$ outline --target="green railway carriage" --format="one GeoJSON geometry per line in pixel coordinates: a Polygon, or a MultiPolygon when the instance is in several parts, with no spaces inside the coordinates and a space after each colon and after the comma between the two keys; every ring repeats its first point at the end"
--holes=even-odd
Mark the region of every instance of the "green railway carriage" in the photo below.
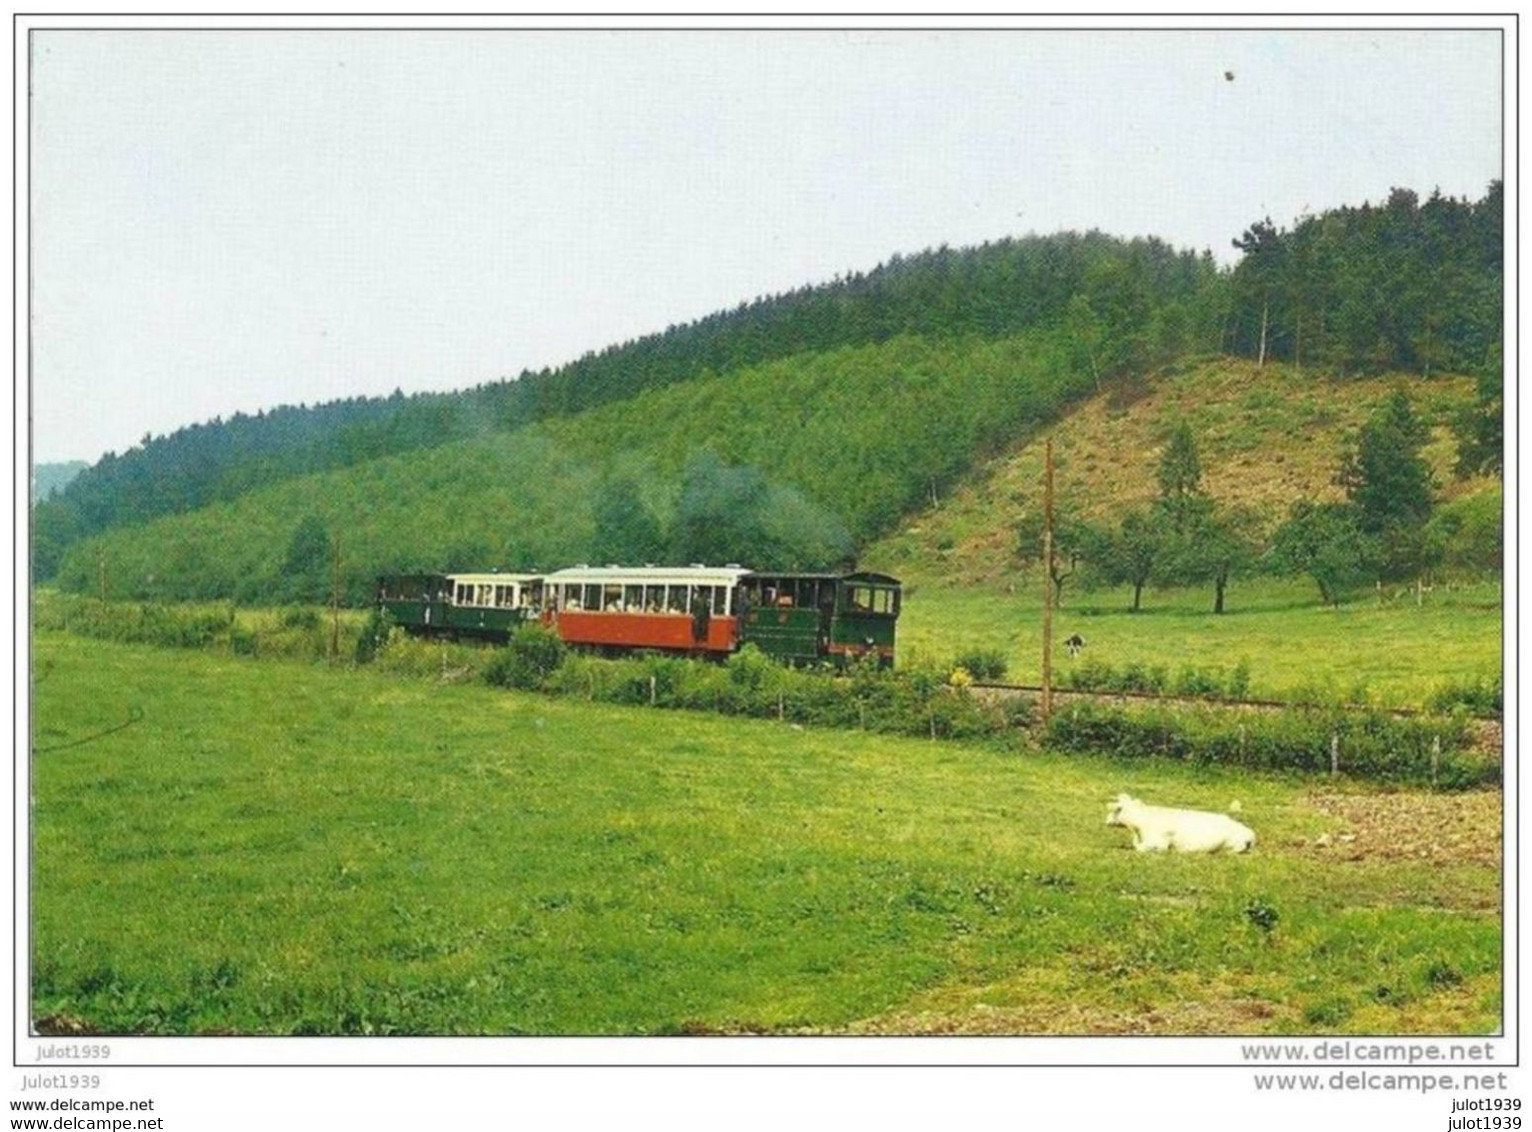
{"type": "Polygon", "coordinates": [[[740,629],[740,641],[754,643],[763,651],[787,663],[807,663],[824,660],[839,664],[864,656],[873,656],[883,665],[893,665],[896,625],[902,592],[899,581],[891,576],[871,573],[827,574],[802,573],[782,574],[752,573],[741,581],[745,597],[740,629]]]}
{"type": "Polygon", "coordinates": [[[384,577],[379,580],[378,605],[394,622],[417,634],[504,640],[518,626],[535,615],[541,604],[542,578],[537,575],[488,573],[484,574],[413,574],[384,577]]]}

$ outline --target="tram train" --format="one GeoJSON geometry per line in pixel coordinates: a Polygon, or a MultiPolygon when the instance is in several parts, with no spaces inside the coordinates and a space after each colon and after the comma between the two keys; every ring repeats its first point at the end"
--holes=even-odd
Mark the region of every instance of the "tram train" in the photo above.
{"type": "Polygon", "coordinates": [[[506,640],[522,624],[539,621],[571,646],[616,655],[640,650],[723,658],[749,643],[785,663],[801,664],[825,661],[840,665],[868,655],[884,666],[892,666],[902,587],[898,579],[879,573],[762,573],[736,565],[692,567],[574,567],[547,574],[507,573],[409,574],[385,576],[378,583],[377,606],[410,634],[506,640]]]}

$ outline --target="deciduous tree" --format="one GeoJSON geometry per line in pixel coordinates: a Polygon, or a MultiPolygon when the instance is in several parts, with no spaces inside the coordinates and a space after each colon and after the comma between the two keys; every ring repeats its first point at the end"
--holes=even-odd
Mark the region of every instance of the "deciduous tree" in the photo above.
{"type": "Polygon", "coordinates": [[[1317,503],[1300,500],[1291,507],[1288,519],[1274,532],[1270,554],[1274,565],[1285,572],[1305,574],[1314,580],[1325,603],[1337,606],[1345,595],[1375,575],[1377,545],[1360,529],[1355,506],[1347,503],[1317,503]]]}

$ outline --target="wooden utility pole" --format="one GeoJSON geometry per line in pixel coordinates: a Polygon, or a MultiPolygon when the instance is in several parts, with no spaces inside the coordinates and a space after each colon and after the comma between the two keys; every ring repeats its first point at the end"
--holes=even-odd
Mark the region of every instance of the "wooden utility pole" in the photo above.
{"type": "Polygon", "coordinates": [[[330,647],[330,660],[332,664],[339,658],[339,613],[341,597],[341,546],[338,534],[333,542],[332,559],[332,633],[330,647]]]}
{"type": "Polygon", "coordinates": [[[1044,525],[1043,530],[1043,552],[1045,597],[1043,617],[1043,644],[1041,714],[1045,723],[1050,719],[1052,707],[1052,677],[1051,668],[1054,554],[1053,537],[1053,467],[1051,437],[1045,441],[1044,525]]]}

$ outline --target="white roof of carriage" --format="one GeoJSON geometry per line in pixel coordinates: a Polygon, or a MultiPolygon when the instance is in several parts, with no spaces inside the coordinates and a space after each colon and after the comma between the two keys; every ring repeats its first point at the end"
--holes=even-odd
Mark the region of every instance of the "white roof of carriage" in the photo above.
{"type": "Polygon", "coordinates": [[[510,573],[459,573],[446,575],[453,583],[474,584],[518,584],[522,585],[539,580],[542,575],[510,573]]]}
{"type": "Polygon", "coordinates": [[[620,567],[616,566],[600,567],[579,566],[558,571],[545,576],[547,584],[619,584],[731,586],[753,571],[737,566],[714,567],[702,566],[676,567],[620,567]]]}

